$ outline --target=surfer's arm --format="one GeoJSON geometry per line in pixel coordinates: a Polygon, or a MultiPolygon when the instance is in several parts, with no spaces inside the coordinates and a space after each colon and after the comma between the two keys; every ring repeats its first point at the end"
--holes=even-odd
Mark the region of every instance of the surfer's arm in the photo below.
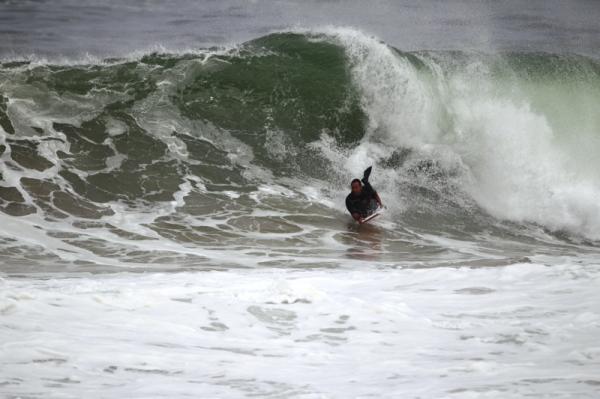
{"type": "Polygon", "coordinates": [[[362,216],[358,213],[352,213],[351,215],[355,221],[356,221],[360,224],[362,224],[363,220],[362,216]]]}
{"type": "Polygon", "coordinates": [[[371,193],[371,197],[375,199],[379,206],[379,207],[383,207],[382,201],[381,200],[377,192],[368,182],[364,184],[365,188],[371,193]]]}
{"type": "Polygon", "coordinates": [[[383,207],[382,201],[381,200],[377,192],[374,192],[374,197],[377,202],[379,206],[379,207],[383,207]]]}
{"type": "Polygon", "coordinates": [[[363,219],[361,215],[349,199],[348,197],[346,200],[346,206],[353,219],[359,223],[363,223],[362,222],[363,219]]]}

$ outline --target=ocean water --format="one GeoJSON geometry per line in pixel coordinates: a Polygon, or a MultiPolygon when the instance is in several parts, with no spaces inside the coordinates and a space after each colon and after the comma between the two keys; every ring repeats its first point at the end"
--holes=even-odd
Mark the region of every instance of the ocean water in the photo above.
{"type": "Polygon", "coordinates": [[[245,1],[160,3],[155,1],[83,2],[1,1],[0,7],[0,397],[13,398],[245,398],[600,398],[600,91],[600,5],[595,2],[471,2],[245,1]],[[375,222],[358,227],[343,208],[349,181],[373,164],[371,181],[388,209],[375,222]]]}

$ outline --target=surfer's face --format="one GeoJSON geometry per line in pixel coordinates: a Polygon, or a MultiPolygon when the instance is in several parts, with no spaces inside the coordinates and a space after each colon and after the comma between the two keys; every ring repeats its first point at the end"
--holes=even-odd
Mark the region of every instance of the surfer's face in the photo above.
{"type": "Polygon", "coordinates": [[[360,194],[362,190],[362,187],[360,183],[358,182],[353,182],[351,185],[351,189],[353,194],[360,194]]]}

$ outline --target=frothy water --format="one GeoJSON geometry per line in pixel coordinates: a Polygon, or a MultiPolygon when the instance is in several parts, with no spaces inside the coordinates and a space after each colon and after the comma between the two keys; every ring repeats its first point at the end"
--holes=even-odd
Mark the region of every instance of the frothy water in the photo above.
{"type": "Polygon", "coordinates": [[[518,397],[594,398],[600,384],[597,371],[600,354],[597,338],[600,331],[598,266],[544,265],[528,263],[502,267],[414,269],[294,270],[268,270],[130,275],[125,274],[91,278],[37,280],[23,279],[3,281],[0,308],[4,325],[3,338],[13,337],[3,348],[3,394],[37,397],[43,392],[60,392],[63,396],[160,397],[246,397],[263,396],[312,398],[331,397],[396,397],[406,395],[447,398],[518,397]]]}
{"type": "Polygon", "coordinates": [[[2,365],[0,392],[11,397],[44,397],[51,391],[66,396],[182,397],[186,395],[213,397],[471,397],[594,397],[600,384],[595,372],[599,362],[598,246],[600,238],[600,118],[595,110],[600,100],[600,63],[582,56],[519,52],[402,51],[353,27],[283,30],[235,46],[178,53],[147,53],[126,58],[55,63],[40,60],[3,62],[0,68],[0,272],[0,329],[2,365]],[[372,180],[388,209],[376,223],[358,227],[342,208],[349,180],[373,164],[372,180]]]}

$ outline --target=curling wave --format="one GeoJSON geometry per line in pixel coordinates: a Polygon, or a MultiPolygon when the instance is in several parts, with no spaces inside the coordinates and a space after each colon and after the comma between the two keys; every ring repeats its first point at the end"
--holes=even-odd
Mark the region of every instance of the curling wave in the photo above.
{"type": "Polygon", "coordinates": [[[339,225],[347,182],[369,164],[375,164],[374,180],[390,210],[385,229],[418,229],[432,235],[456,232],[472,237],[488,232],[531,235],[540,228],[564,238],[600,239],[600,116],[594,109],[600,101],[600,62],[579,56],[530,53],[482,54],[452,52],[403,52],[353,29],[329,28],[320,31],[277,32],[230,49],[211,49],[185,54],[149,54],[130,60],[107,60],[91,64],[58,65],[28,61],[3,62],[0,68],[0,207],[5,226],[4,253],[30,257],[35,248],[62,261],[109,263],[111,259],[145,262],[197,262],[210,256],[208,251],[227,245],[252,250],[269,238],[310,248],[310,236],[327,230],[334,239],[319,245],[339,244],[339,225]],[[14,243],[40,229],[46,236],[23,247],[14,243]],[[168,247],[160,249],[146,243],[159,241],[168,247]],[[205,248],[201,255],[189,247],[205,248]]]}

